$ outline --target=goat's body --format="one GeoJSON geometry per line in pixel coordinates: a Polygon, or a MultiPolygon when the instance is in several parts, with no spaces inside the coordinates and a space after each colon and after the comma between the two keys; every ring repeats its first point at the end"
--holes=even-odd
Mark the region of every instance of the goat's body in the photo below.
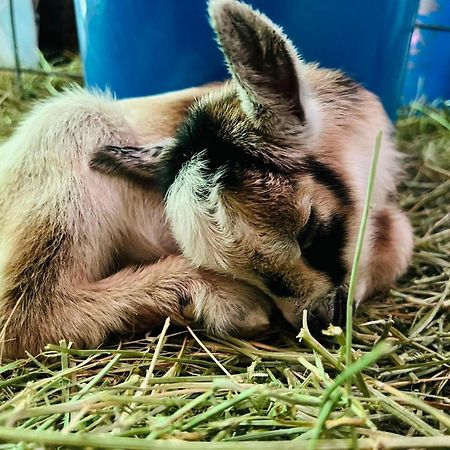
{"type": "Polygon", "coordinates": [[[325,299],[343,287],[350,273],[376,135],[382,130],[383,140],[373,200],[358,278],[357,302],[390,284],[405,271],[411,255],[412,239],[410,224],[392,200],[399,177],[399,162],[391,137],[391,126],[377,98],[339,73],[301,64],[286,36],[265,17],[232,0],[218,0],[211,3],[213,22],[234,78],[234,83],[121,102],[77,89],[38,105],[0,150],[0,322],[3,353],[10,358],[40,351],[46,344],[65,338],[78,346],[98,346],[110,333],[130,333],[161,324],[168,315],[176,324],[198,319],[215,333],[251,333],[269,326],[270,303],[275,302],[286,318],[297,326],[302,308],[320,308],[325,299]],[[133,148],[172,137],[194,98],[209,92],[191,111],[177,135],[177,143],[162,150],[167,192],[165,202],[159,190],[135,181],[153,177],[152,165],[157,156],[133,148]],[[112,177],[93,170],[90,165],[95,150],[107,144],[110,148],[98,153],[97,166],[126,176],[112,177]]]}
{"type": "MultiPolygon", "coordinates": [[[[107,139],[124,145],[137,143],[137,134],[125,120],[119,106],[111,101],[78,90],[38,105],[12,138],[1,147],[0,160],[0,299],[2,321],[7,356],[13,356],[26,350],[35,352],[48,342],[65,337],[76,340],[77,344],[96,345],[107,335],[102,323],[109,329],[123,330],[120,308],[113,314],[107,309],[114,308],[114,299],[102,298],[99,282],[111,275],[130,258],[134,262],[154,262],[163,256],[174,252],[175,246],[169,235],[162,239],[165,229],[160,198],[150,192],[140,195],[123,180],[109,180],[89,169],[89,158],[95,148],[107,139]],[[93,304],[93,297],[98,295],[98,303],[93,304]]],[[[116,283],[121,285],[120,273],[109,279],[111,287],[116,283]]],[[[138,277],[138,273],[128,270],[127,275],[138,277]]],[[[131,294],[123,291],[124,298],[131,294]]]]}
{"type": "MultiPolygon", "coordinates": [[[[180,299],[188,301],[193,291],[205,300],[213,290],[209,284],[213,280],[219,290],[224,278],[197,272],[180,254],[165,219],[161,193],[142,189],[124,180],[112,179],[89,169],[89,161],[95,149],[107,141],[120,145],[136,145],[145,140],[170,136],[184,113],[185,108],[202,89],[192,89],[171,95],[119,102],[76,89],[38,105],[7,142],[0,146],[0,320],[6,357],[17,357],[28,351],[35,353],[47,344],[65,338],[80,346],[97,346],[111,333],[128,333],[159,325],[168,315],[176,322],[183,322],[180,299]],[[125,118],[126,114],[134,121],[133,125],[125,118]],[[155,119],[148,121],[148,114],[155,119]]],[[[225,286],[221,295],[228,295],[225,286]]]]}

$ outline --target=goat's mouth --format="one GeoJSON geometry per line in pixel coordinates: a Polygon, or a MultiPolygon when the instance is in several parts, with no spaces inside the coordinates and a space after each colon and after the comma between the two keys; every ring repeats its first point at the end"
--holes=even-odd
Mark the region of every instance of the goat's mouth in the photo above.
{"type": "Polygon", "coordinates": [[[346,312],[347,304],[348,288],[345,284],[339,287],[331,290],[324,296],[316,301],[311,309],[311,321],[315,328],[324,329],[330,325],[338,326],[345,329],[346,321],[346,312]]]}

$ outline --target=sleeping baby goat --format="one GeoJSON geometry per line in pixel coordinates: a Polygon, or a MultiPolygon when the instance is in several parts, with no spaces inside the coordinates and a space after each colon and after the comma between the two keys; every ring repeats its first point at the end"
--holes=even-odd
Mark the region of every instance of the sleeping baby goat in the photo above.
{"type": "Polygon", "coordinates": [[[391,126],[377,98],[341,73],[303,63],[282,31],[263,15],[233,0],[210,1],[210,18],[233,79],[220,86],[122,103],[80,92],[67,93],[36,108],[11,139],[0,148],[0,312],[4,353],[13,358],[27,351],[38,352],[46,343],[65,338],[78,346],[98,346],[108,334],[144,330],[161,323],[168,315],[175,323],[200,322],[215,334],[252,334],[267,327],[273,303],[289,321],[296,327],[305,308],[326,322],[340,322],[362,209],[371,157],[377,133],[383,131],[383,141],[365,243],[360,264],[356,302],[386,288],[405,271],[411,255],[412,237],[409,222],[392,201],[399,175],[398,157],[391,139],[391,126]],[[183,114],[196,95],[200,97],[192,106],[183,114]]]}

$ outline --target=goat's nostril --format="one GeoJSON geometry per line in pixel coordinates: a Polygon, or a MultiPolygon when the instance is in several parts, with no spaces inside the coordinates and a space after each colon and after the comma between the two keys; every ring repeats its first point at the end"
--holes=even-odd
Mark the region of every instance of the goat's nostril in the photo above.
{"type": "Polygon", "coordinates": [[[346,324],[346,308],[347,302],[348,290],[346,286],[341,286],[336,290],[333,301],[333,316],[332,321],[333,325],[340,326],[338,327],[344,328],[346,324]]]}

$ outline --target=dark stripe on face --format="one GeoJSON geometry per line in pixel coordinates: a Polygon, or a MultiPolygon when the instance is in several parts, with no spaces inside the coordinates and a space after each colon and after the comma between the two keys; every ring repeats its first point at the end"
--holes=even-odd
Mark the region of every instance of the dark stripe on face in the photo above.
{"type": "MultiPolygon", "coordinates": [[[[164,153],[163,175],[162,184],[165,190],[172,184],[182,167],[190,161],[198,153],[203,152],[206,163],[206,170],[213,173],[220,169],[224,174],[222,181],[228,188],[234,188],[239,184],[247,170],[254,170],[263,174],[268,173],[291,175],[293,162],[290,160],[282,161],[276,158],[276,152],[272,151],[264,152],[265,146],[275,145],[267,142],[265,138],[248,121],[238,140],[232,131],[238,122],[240,127],[245,119],[240,116],[217,117],[210,111],[212,107],[197,107],[192,109],[177,131],[174,145],[164,153]]],[[[228,103],[233,104],[236,100],[234,95],[224,100],[220,108],[225,108],[228,103]]]]}
{"type": "Polygon", "coordinates": [[[339,176],[334,170],[323,163],[317,160],[312,156],[307,156],[304,161],[306,171],[313,177],[315,181],[327,187],[340,201],[343,206],[348,206],[352,204],[352,200],[349,188],[344,183],[339,176]]]}
{"type": "Polygon", "coordinates": [[[279,297],[292,297],[296,296],[294,290],[288,285],[280,274],[269,274],[265,273],[261,275],[261,277],[264,283],[271,293],[279,297]]]}
{"type": "Polygon", "coordinates": [[[321,222],[317,224],[314,237],[309,246],[302,248],[303,260],[313,268],[326,274],[335,286],[340,286],[343,282],[346,274],[346,270],[343,258],[343,251],[347,238],[346,226],[344,217],[339,214],[335,214],[325,223],[321,222]]]}
{"type": "Polygon", "coordinates": [[[316,212],[315,212],[314,208],[311,208],[310,215],[307,222],[300,231],[297,236],[297,240],[302,250],[310,246],[314,239],[317,232],[319,223],[316,212]]]}

